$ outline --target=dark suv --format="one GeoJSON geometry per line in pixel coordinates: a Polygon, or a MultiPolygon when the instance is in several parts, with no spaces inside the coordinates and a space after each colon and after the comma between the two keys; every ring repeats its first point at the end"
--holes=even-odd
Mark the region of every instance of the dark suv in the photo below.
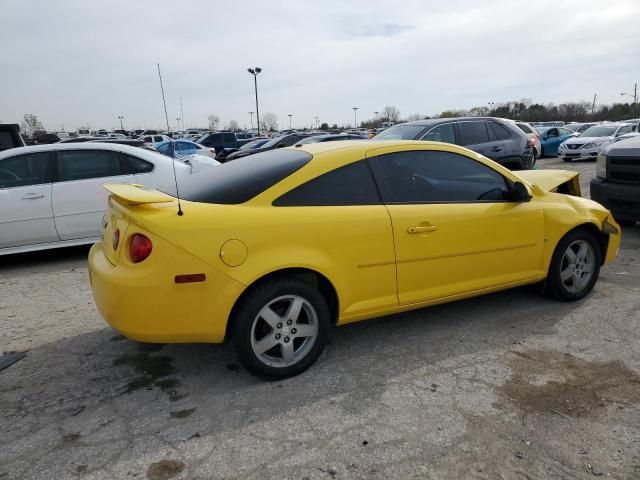
{"type": "Polygon", "coordinates": [[[630,225],[640,220],[640,135],[608,145],[598,156],[596,164],[596,177],[592,179],[590,184],[591,198],[611,210],[616,221],[622,225],[630,225]]]}
{"type": "Polygon", "coordinates": [[[301,132],[298,132],[285,135],[273,138],[259,147],[255,149],[243,151],[242,149],[227,156],[225,161],[228,161],[254,154],[270,150],[292,146],[299,142],[303,139],[318,134],[301,132]]]}
{"type": "Polygon", "coordinates": [[[215,149],[216,154],[220,153],[225,149],[237,149],[244,144],[252,140],[253,138],[250,134],[239,132],[226,132],[216,132],[206,133],[199,138],[196,142],[206,147],[215,149]]]}
{"type": "Polygon", "coordinates": [[[434,141],[450,143],[464,146],[513,170],[532,169],[534,163],[533,144],[521,130],[512,122],[490,117],[461,117],[455,118],[423,120],[404,123],[390,127],[374,137],[373,140],[392,140],[397,139],[434,141]]]}

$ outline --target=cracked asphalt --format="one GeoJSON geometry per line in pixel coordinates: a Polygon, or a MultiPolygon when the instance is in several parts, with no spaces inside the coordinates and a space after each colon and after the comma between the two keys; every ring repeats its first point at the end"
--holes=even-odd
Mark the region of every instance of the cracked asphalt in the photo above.
{"type": "MultiPolygon", "coordinates": [[[[87,279],[86,248],[65,249],[0,258],[0,350],[27,351],[27,357],[0,373],[0,479],[331,479],[446,478],[511,479],[640,478],[640,225],[625,229],[618,261],[604,268],[594,292],[581,302],[567,304],[546,299],[534,288],[528,287],[334,329],[328,347],[315,366],[300,376],[280,382],[259,381],[240,368],[229,345],[144,345],[129,341],[107,326],[96,312],[87,279]]],[[[595,167],[593,163],[566,164],[558,159],[540,160],[540,168],[569,168],[581,171],[584,196],[595,167]]]]}

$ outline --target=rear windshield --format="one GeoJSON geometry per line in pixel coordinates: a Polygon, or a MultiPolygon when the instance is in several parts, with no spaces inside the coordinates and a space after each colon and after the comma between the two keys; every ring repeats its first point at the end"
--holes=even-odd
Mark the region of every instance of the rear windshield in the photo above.
{"type": "Polygon", "coordinates": [[[425,125],[397,125],[389,128],[372,138],[375,140],[413,140],[418,138],[418,134],[425,129],[425,125]]]}
{"type": "Polygon", "coordinates": [[[179,185],[180,198],[195,202],[219,204],[239,204],[250,200],[306,165],[313,157],[304,151],[286,150],[271,150],[224,163],[209,170],[189,177],[185,185],[179,185]]]}

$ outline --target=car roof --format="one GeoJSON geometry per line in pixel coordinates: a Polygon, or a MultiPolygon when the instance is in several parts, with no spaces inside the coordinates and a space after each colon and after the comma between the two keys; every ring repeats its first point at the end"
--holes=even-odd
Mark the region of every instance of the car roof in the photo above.
{"type": "Polygon", "coordinates": [[[95,142],[85,142],[81,143],[58,143],[20,147],[14,148],[0,152],[0,159],[23,154],[42,152],[73,150],[108,150],[131,154],[135,156],[140,156],[157,155],[161,157],[166,157],[159,153],[133,146],[116,143],[95,142]]]}

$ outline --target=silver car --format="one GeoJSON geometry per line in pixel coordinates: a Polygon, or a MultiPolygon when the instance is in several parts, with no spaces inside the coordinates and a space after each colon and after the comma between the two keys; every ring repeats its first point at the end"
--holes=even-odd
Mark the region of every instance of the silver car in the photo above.
{"type": "Polygon", "coordinates": [[[533,126],[526,122],[516,121],[515,123],[518,128],[523,131],[528,138],[534,140],[534,146],[533,144],[534,152],[534,160],[541,157],[542,149],[540,139],[540,135],[533,126]]]}
{"type": "Polygon", "coordinates": [[[570,138],[560,145],[558,151],[558,156],[567,162],[580,159],[589,159],[596,160],[599,153],[608,145],[620,139],[620,137],[633,131],[633,125],[624,123],[608,123],[595,125],[589,128],[577,137],[570,138]]]}

